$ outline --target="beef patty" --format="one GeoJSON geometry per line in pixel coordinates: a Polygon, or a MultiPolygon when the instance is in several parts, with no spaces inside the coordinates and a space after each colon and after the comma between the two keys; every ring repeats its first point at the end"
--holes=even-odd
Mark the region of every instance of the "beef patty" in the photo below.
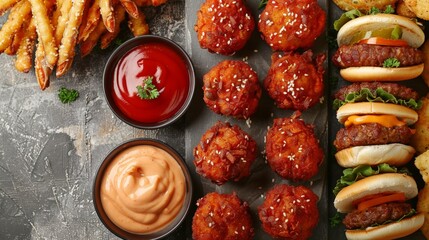
{"type": "Polygon", "coordinates": [[[385,60],[389,58],[396,58],[400,63],[400,67],[417,65],[423,63],[423,54],[420,50],[408,46],[406,47],[381,46],[377,45],[360,44],[353,45],[347,45],[341,46],[333,56],[332,60],[336,66],[341,68],[356,67],[367,66],[382,67],[385,60]]]}

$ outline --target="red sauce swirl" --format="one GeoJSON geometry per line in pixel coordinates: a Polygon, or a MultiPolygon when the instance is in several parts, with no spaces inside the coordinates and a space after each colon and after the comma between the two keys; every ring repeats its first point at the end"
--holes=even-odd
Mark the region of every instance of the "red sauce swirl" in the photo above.
{"type": "Polygon", "coordinates": [[[120,59],[115,67],[113,81],[113,100],[122,113],[127,117],[135,121],[146,123],[159,123],[169,119],[180,110],[188,95],[189,81],[188,69],[184,59],[174,50],[164,43],[157,43],[153,42],[144,44],[133,48],[120,59]],[[137,95],[137,86],[142,84],[147,77],[153,77],[153,82],[160,94],[158,98],[150,100],[142,99],[137,95]]]}

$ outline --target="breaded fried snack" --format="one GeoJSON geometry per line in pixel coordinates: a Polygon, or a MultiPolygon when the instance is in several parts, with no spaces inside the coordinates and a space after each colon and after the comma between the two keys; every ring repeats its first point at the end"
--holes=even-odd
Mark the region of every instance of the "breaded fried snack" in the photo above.
{"type": "Polygon", "coordinates": [[[243,0],[206,0],[206,2],[202,4],[197,14],[197,21],[194,28],[197,33],[198,40],[202,49],[206,49],[210,52],[225,55],[231,55],[245,46],[253,31],[255,26],[254,19],[250,11],[246,6],[243,0]]]}
{"type": "Polygon", "coordinates": [[[195,240],[232,240],[236,239],[243,240],[249,240],[253,239],[254,231],[248,205],[246,202],[242,202],[235,193],[229,194],[221,194],[214,192],[206,195],[197,202],[198,207],[193,218],[192,227],[192,238],[195,240]]]}
{"type": "Polygon", "coordinates": [[[196,171],[204,177],[219,185],[221,185],[230,180],[237,181],[250,175],[250,167],[256,158],[257,152],[257,146],[255,141],[245,132],[236,125],[232,126],[228,123],[218,122],[208,130],[206,132],[202,137],[200,142],[194,149],[193,154],[195,158],[194,163],[196,167],[196,171]]]}
{"type": "Polygon", "coordinates": [[[259,21],[258,26],[263,38],[274,51],[292,51],[300,48],[307,49],[311,47],[316,39],[325,30],[326,14],[323,9],[319,6],[316,0],[270,0],[261,14],[259,21]]]}
{"type": "Polygon", "coordinates": [[[262,91],[258,81],[258,77],[254,70],[246,63],[242,61],[225,60],[213,67],[203,78],[204,84],[203,88],[204,94],[204,101],[209,108],[216,113],[228,116],[247,119],[256,111],[261,95],[262,91]]]}
{"type": "Polygon", "coordinates": [[[429,94],[421,99],[422,101],[422,106],[418,111],[418,121],[414,124],[415,130],[416,130],[411,139],[411,145],[416,149],[417,153],[422,153],[426,152],[429,148],[429,94]]]}
{"type": "Polygon", "coordinates": [[[318,196],[313,193],[309,188],[302,186],[291,186],[284,184],[274,186],[266,195],[266,198],[262,205],[258,206],[258,213],[260,221],[261,221],[263,230],[276,239],[303,240],[307,239],[312,235],[312,231],[318,223],[319,217],[319,212],[317,206],[318,196]]]}
{"type": "Polygon", "coordinates": [[[420,155],[416,157],[415,164],[415,166],[419,169],[421,176],[422,174],[423,180],[427,183],[429,183],[429,150],[427,150],[427,151],[420,155]]]}
{"type": "Polygon", "coordinates": [[[313,128],[311,125],[307,125],[303,120],[298,118],[298,115],[291,118],[282,118],[274,119],[273,125],[268,131],[266,137],[266,155],[268,163],[273,170],[282,177],[294,181],[303,181],[308,180],[318,173],[319,167],[323,160],[324,154],[318,140],[315,136],[313,128]]]}

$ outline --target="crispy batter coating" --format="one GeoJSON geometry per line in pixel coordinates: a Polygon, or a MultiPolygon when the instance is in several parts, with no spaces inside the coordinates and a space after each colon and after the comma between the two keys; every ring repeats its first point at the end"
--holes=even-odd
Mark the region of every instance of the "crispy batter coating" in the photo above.
{"type": "Polygon", "coordinates": [[[384,11],[387,6],[390,4],[393,8],[398,0],[333,0],[334,3],[340,8],[345,11],[348,11],[354,9],[358,9],[362,11],[367,12],[373,7],[375,7],[381,10],[382,11],[384,11]]]}
{"type": "Polygon", "coordinates": [[[318,5],[317,0],[270,0],[261,14],[258,26],[264,40],[270,45],[273,50],[282,51],[292,51],[301,48],[307,49],[311,47],[316,39],[324,30],[326,22],[326,14],[322,8],[318,5]]]}
{"type": "Polygon", "coordinates": [[[415,13],[417,17],[425,20],[429,20],[429,0],[404,0],[405,4],[415,13]]]}
{"type": "Polygon", "coordinates": [[[236,195],[235,193],[229,194],[221,194],[214,192],[206,195],[197,202],[198,207],[193,218],[192,231],[192,236],[194,240],[243,240],[252,239],[254,234],[251,217],[249,213],[249,208],[246,202],[242,202],[236,195]]]}
{"type": "Polygon", "coordinates": [[[204,101],[210,109],[216,113],[234,117],[247,119],[255,112],[258,105],[262,90],[258,82],[258,76],[248,64],[242,61],[224,60],[210,70],[203,78],[204,84],[203,88],[204,92],[204,101]]]}
{"type": "Polygon", "coordinates": [[[310,49],[301,55],[297,53],[293,54],[287,54],[281,58],[276,52],[272,55],[272,64],[264,81],[264,86],[267,91],[278,107],[284,109],[305,110],[313,106],[321,100],[319,99],[323,96],[324,90],[323,76],[324,72],[323,63],[327,56],[323,54],[317,56],[315,61],[312,60],[313,54],[310,49]]]}
{"type": "Polygon", "coordinates": [[[255,27],[254,19],[251,13],[242,0],[207,0],[201,7],[197,14],[197,22],[194,28],[197,33],[198,40],[200,44],[201,48],[205,48],[212,52],[225,55],[230,55],[243,48],[250,37],[255,27]]]}
{"type": "Polygon", "coordinates": [[[266,195],[266,199],[258,209],[259,218],[262,223],[263,230],[277,239],[307,239],[312,235],[312,231],[317,225],[319,218],[319,212],[317,206],[318,197],[309,188],[302,186],[289,186],[285,184],[275,185],[266,195]]]}
{"type": "Polygon", "coordinates": [[[429,239],[429,186],[426,182],[426,184],[423,189],[420,190],[418,195],[418,199],[417,206],[416,208],[418,212],[423,213],[425,217],[424,223],[420,230],[421,230],[424,235],[425,235],[426,239],[429,239]]]}
{"type": "Polygon", "coordinates": [[[415,130],[415,134],[412,136],[411,141],[411,145],[416,149],[417,153],[423,153],[428,150],[429,150],[429,94],[428,94],[420,100],[422,100],[422,108],[417,111],[418,113],[418,120],[415,124],[414,126],[415,130]]]}
{"type": "MultiPolygon", "coordinates": [[[[417,168],[418,168],[421,175],[426,184],[429,184],[429,150],[428,150],[423,153],[417,156],[414,163],[417,168]]],[[[429,213],[429,208],[428,211],[429,213]]]]}
{"type": "Polygon", "coordinates": [[[308,180],[317,174],[319,167],[323,160],[324,154],[318,140],[314,134],[313,127],[307,124],[301,119],[299,119],[295,116],[291,118],[282,118],[274,119],[274,124],[268,131],[266,137],[266,157],[271,168],[278,174],[284,178],[295,181],[301,181],[308,180]]]}
{"type": "Polygon", "coordinates": [[[204,177],[209,179],[220,186],[229,180],[238,181],[244,177],[250,175],[250,168],[256,157],[257,153],[257,146],[255,141],[245,132],[236,125],[232,126],[228,123],[218,122],[202,136],[201,142],[194,148],[193,154],[195,158],[194,163],[196,167],[196,171],[204,177]]]}

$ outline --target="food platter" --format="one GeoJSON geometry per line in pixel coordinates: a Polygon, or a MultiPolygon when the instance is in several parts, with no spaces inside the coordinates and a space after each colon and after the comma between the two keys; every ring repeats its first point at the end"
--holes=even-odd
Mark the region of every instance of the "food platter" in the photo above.
{"type": "MultiPolygon", "coordinates": [[[[284,180],[271,170],[265,160],[263,152],[265,148],[264,137],[267,132],[267,128],[272,125],[274,118],[290,117],[294,111],[278,109],[264,89],[257,111],[248,121],[217,115],[207,108],[202,100],[202,91],[195,91],[193,102],[186,116],[186,158],[193,173],[195,173],[195,168],[193,164],[193,149],[199,142],[205,131],[218,121],[227,121],[238,126],[249,134],[257,143],[259,154],[251,169],[252,173],[249,177],[236,183],[228,183],[221,186],[212,183],[196,174],[194,175],[197,180],[195,186],[197,196],[202,196],[209,192],[229,193],[234,192],[243,200],[248,202],[255,225],[255,239],[267,239],[271,238],[261,229],[257,214],[257,207],[262,204],[266,192],[276,184],[285,183],[309,186],[321,199],[318,204],[320,212],[320,221],[312,236],[319,240],[321,235],[327,238],[328,226],[328,219],[322,216],[327,216],[327,201],[326,158],[317,175],[311,181],[295,183],[284,180]]],[[[203,1],[198,1],[186,10],[188,28],[190,28],[192,50],[190,54],[193,61],[196,73],[196,89],[202,89],[202,76],[212,67],[223,60],[246,60],[258,75],[260,84],[265,77],[271,64],[272,49],[261,39],[259,31],[255,31],[244,49],[231,56],[224,56],[210,53],[205,49],[199,47],[196,34],[193,28],[196,21],[196,13],[203,1]]],[[[327,102],[325,101],[301,113],[306,123],[314,125],[316,135],[320,141],[322,148],[327,150],[327,102]]],[[[315,53],[326,52],[327,46],[323,33],[312,48],[315,53]]],[[[258,1],[246,1],[256,19],[261,10],[258,10],[258,1]]],[[[318,1],[325,10],[327,5],[326,1],[318,1]]]]}
{"type": "MultiPolygon", "coordinates": [[[[39,91],[32,72],[26,75],[13,72],[11,59],[0,55],[0,61],[7,76],[0,77],[1,92],[0,129],[0,202],[6,203],[7,215],[0,217],[0,235],[6,238],[21,237],[34,237],[82,239],[97,239],[114,236],[99,222],[91,202],[91,185],[97,169],[108,152],[120,143],[136,137],[150,137],[164,141],[176,149],[185,159],[192,175],[194,186],[194,197],[190,212],[185,222],[169,239],[191,239],[191,226],[196,200],[208,192],[230,193],[234,192],[250,206],[255,229],[255,239],[271,239],[261,228],[256,209],[263,201],[266,192],[276,184],[283,183],[309,186],[319,197],[320,219],[311,239],[345,239],[342,227],[329,227],[329,218],[333,213],[331,189],[342,171],[330,153],[332,138],[339,127],[329,106],[331,93],[335,88],[330,86],[329,76],[337,74],[337,70],[330,64],[329,57],[325,64],[325,95],[323,101],[301,114],[306,123],[314,125],[315,132],[325,153],[325,158],[317,175],[309,181],[295,182],[284,180],[271,170],[264,158],[264,136],[275,118],[290,117],[294,112],[277,108],[264,89],[257,112],[247,121],[215,114],[203,103],[202,77],[208,70],[222,60],[242,60],[248,62],[259,76],[259,83],[263,81],[271,63],[272,50],[261,38],[256,29],[244,49],[231,56],[216,55],[200,48],[194,28],[197,10],[204,1],[170,1],[164,6],[146,9],[152,33],[170,38],[183,47],[191,57],[196,73],[195,95],[185,116],[172,125],[158,130],[140,130],[129,126],[117,119],[110,110],[103,96],[101,83],[103,66],[115,47],[95,53],[81,60],[78,55],[72,70],[63,78],[52,80],[51,87],[44,92],[39,91]],[[236,183],[229,183],[219,186],[197,174],[193,162],[193,149],[199,142],[203,133],[218,121],[226,121],[239,126],[258,143],[258,157],[252,167],[250,177],[236,183]],[[82,95],[76,103],[64,105],[56,100],[57,89],[63,85],[79,89],[82,95]],[[32,96],[34,101],[27,100],[26,95],[32,96]]],[[[340,10],[328,0],[319,0],[319,4],[328,14],[327,30],[340,14],[340,10]]],[[[329,53],[326,33],[317,39],[312,49],[316,53],[329,53]]],[[[257,20],[259,1],[246,1],[257,20]]],[[[410,85],[424,93],[428,91],[421,82],[410,85]]],[[[406,239],[423,239],[422,234],[418,233],[406,239]]],[[[341,80],[337,86],[346,84],[341,80]]],[[[130,37],[125,33],[124,38],[130,37]]]]}

